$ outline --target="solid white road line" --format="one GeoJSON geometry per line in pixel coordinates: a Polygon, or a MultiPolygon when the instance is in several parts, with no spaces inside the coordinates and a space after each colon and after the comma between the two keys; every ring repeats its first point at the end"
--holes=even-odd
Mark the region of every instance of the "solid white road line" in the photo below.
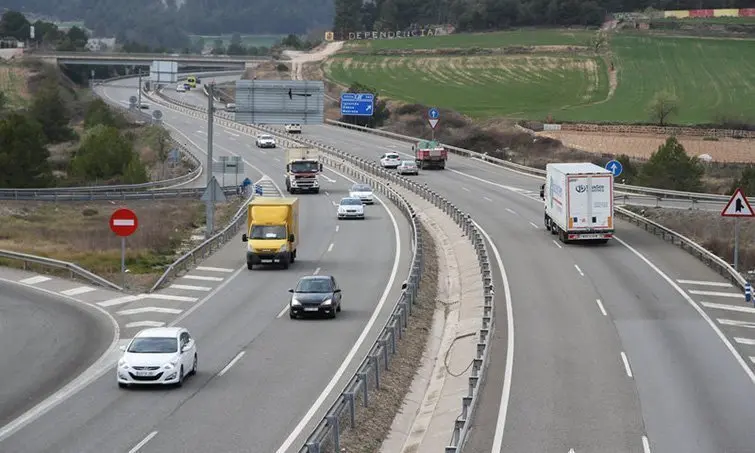
{"type": "Polygon", "coordinates": [[[625,353],[622,350],[621,354],[621,358],[623,362],[625,369],[626,373],[631,379],[633,376],[628,359],[625,353]]]}
{"type": "Polygon", "coordinates": [[[719,324],[737,327],[750,328],[755,328],[755,322],[741,321],[737,320],[721,319],[716,319],[719,324]]]}
{"type": "Polygon", "coordinates": [[[584,277],[584,273],[583,272],[577,264],[574,265],[574,266],[577,271],[580,275],[584,277]]]}
{"type": "Polygon", "coordinates": [[[490,245],[496,260],[501,275],[502,283],[504,290],[507,324],[507,332],[506,361],[504,371],[504,378],[492,448],[491,452],[498,453],[501,451],[511,390],[511,382],[513,371],[514,345],[514,330],[513,307],[510,286],[500,253],[492,239],[489,235],[478,223],[473,221],[475,225],[490,245]]]}
{"type": "Polygon", "coordinates": [[[701,305],[707,308],[727,310],[732,311],[751,314],[755,314],[755,308],[751,307],[743,306],[738,306],[723,304],[713,303],[702,301],[701,305]]]}
{"type": "Polygon", "coordinates": [[[130,295],[99,302],[98,301],[97,305],[103,307],[108,307],[116,305],[119,305],[136,301],[141,299],[141,296],[130,295]]]}
{"type": "Polygon", "coordinates": [[[529,222],[530,225],[536,229],[540,228],[538,226],[538,225],[532,222],[529,222]]]}
{"type": "Polygon", "coordinates": [[[217,272],[230,273],[236,272],[235,271],[235,269],[221,268],[215,267],[199,266],[194,269],[201,271],[217,272]]]}
{"type": "Polygon", "coordinates": [[[334,243],[331,243],[328,247],[327,252],[331,252],[334,246],[334,243]]]}
{"type": "Polygon", "coordinates": [[[169,288],[184,290],[197,291],[210,291],[213,289],[210,287],[198,286],[186,285],[174,284],[170,284],[169,288]]]}
{"type": "Polygon", "coordinates": [[[734,339],[737,343],[745,345],[755,345],[755,339],[744,338],[740,337],[734,337],[734,339]]]}
{"type": "MultiPolygon", "coordinates": [[[[389,279],[380,298],[369,319],[356,341],[343,360],[330,381],[303,417],[275,453],[286,453],[301,434],[310,421],[320,409],[346,371],[369,334],[381,313],[395,281],[400,261],[402,243],[398,223],[393,213],[386,203],[379,197],[375,197],[389,215],[393,226],[395,241],[395,251],[394,260],[389,279]]],[[[334,173],[353,183],[356,181],[334,170],[330,170],[334,173]]]]}
{"type": "Polygon", "coordinates": [[[129,315],[147,313],[156,313],[175,314],[179,314],[183,311],[179,309],[174,309],[159,307],[144,307],[142,308],[129,309],[116,312],[116,314],[121,315],[129,315]]]}
{"type": "Polygon", "coordinates": [[[134,446],[128,453],[135,453],[137,452],[143,447],[153,438],[157,435],[158,431],[154,431],[150,433],[146,436],[146,437],[134,446]]]}
{"type": "Polygon", "coordinates": [[[729,283],[715,282],[706,281],[688,280],[677,279],[677,282],[681,284],[696,285],[708,286],[721,287],[726,287],[730,288],[733,286],[729,283]]]}
{"type": "Polygon", "coordinates": [[[182,277],[182,278],[194,280],[211,281],[223,281],[223,278],[219,277],[198,276],[194,275],[186,275],[182,277]]]}
{"type": "Polygon", "coordinates": [[[91,292],[96,290],[97,289],[86,286],[80,286],[82,287],[78,287],[62,291],[60,291],[60,293],[65,295],[72,296],[86,293],[91,292]]]}
{"type": "Polygon", "coordinates": [[[725,297],[733,298],[744,299],[744,295],[742,293],[720,292],[715,291],[693,290],[687,290],[690,294],[706,296],[725,297]]]}
{"type": "Polygon", "coordinates": [[[651,453],[651,451],[649,441],[647,436],[642,436],[643,453],[651,453]]]}
{"type": "Polygon", "coordinates": [[[506,211],[512,214],[516,215],[517,213],[513,210],[509,208],[505,208],[506,211]]]}
{"type": "Polygon", "coordinates": [[[146,327],[161,327],[165,325],[165,322],[149,321],[138,321],[134,322],[126,323],[125,327],[127,328],[146,327]]]}
{"type": "Polygon", "coordinates": [[[614,235],[614,239],[623,245],[627,248],[650,267],[680,294],[686,300],[711,327],[750,379],[755,385],[755,373],[747,364],[741,355],[737,351],[733,344],[728,339],[721,330],[702,308],[677,284],[666,274],[661,270],[647,258],[627,243],[614,235]]]}
{"type": "Polygon", "coordinates": [[[487,201],[491,202],[494,201],[490,198],[486,196],[484,196],[483,199],[485,199],[487,201]]]}
{"type": "Polygon", "coordinates": [[[604,316],[607,316],[607,313],[600,299],[596,299],[596,302],[601,312],[604,316]]]}
{"type": "Polygon", "coordinates": [[[141,295],[141,299],[149,299],[168,300],[188,302],[195,302],[199,299],[194,297],[181,296],[162,294],[152,293],[154,294],[145,294],[141,295]]]}
{"type": "Polygon", "coordinates": [[[40,276],[36,276],[32,277],[20,280],[19,282],[24,284],[33,285],[39,283],[40,283],[51,280],[51,278],[50,277],[40,276]]]}
{"type": "Polygon", "coordinates": [[[561,249],[563,248],[561,244],[555,240],[551,241],[559,248],[561,249]]]}
{"type": "Polygon", "coordinates": [[[290,308],[288,302],[285,307],[276,315],[276,318],[280,318],[282,317],[288,312],[289,308],[290,308]]]}
{"type": "Polygon", "coordinates": [[[219,377],[222,376],[235,364],[245,355],[245,351],[241,351],[219,372],[218,375],[219,377]]]}

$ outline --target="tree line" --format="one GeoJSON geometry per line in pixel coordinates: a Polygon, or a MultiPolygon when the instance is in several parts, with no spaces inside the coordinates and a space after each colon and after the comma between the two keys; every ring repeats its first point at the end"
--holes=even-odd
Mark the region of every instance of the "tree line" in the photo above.
{"type": "Polygon", "coordinates": [[[32,23],[22,14],[16,11],[6,11],[0,18],[0,37],[11,37],[23,42],[30,42],[35,45],[62,51],[81,51],[86,49],[86,45],[89,37],[83,29],[75,26],[65,31],[60,30],[55,24],[39,20],[32,23]],[[32,25],[35,29],[35,36],[32,40],[30,36],[32,25]]]}
{"type": "Polygon", "coordinates": [[[738,8],[753,6],[749,0],[680,0],[672,2],[665,0],[385,0],[334,0],[335,13],[332,30],[342,33],[356,31],[385,31],[406,30],[416,27],[441,24],[452,24],[460,31],[483,31],[504,29],[508,27],[531,26],[601,26],[609,13],[639,11],[651,8],[662,10],[671,9],[738,8]]]}
{"type": "MultiPolygon", "coordinates": [[[[101,99],[85,101],[68,99],[72,94],[61,89],[54,70],[47,68],[39,85],[26,106],[15,108],[9,104],[4,93],[0,94],[0,188],[32,188],[94,183],[141,183],[149,181],[148,172],[134,146],[136,137],[129,129],[129,122],[125,117],[112,111],[101,99]],[[50,145],[64,145],[70,141],[75,147],[70,160],[50,162],[50,145]],[[78,123],[82,126],[80,134],[71,126],[78,123]]],[[[164,142],[167,134],[162,130],[159,141],[164,142]]]]}

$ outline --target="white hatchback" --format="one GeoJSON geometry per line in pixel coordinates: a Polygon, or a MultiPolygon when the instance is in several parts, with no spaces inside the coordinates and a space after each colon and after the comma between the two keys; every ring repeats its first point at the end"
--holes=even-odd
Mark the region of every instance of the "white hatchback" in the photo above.
{"type": "Polygon", "coordinates": [[[189,333],[187,329],[179,327],[145,329],[137,333],[128,345],[121,347],[123,354],[117,365],[117,380],[119,387],[125,388],[131,385],[182,385],[186,377],[196,374],[198,362],[196,343],[189,333]]]}
{"type": "Polygon", "coordinates": [[[396,153],[386,153],[380,158],[380,163],[383,168],[391,168],[395,169],[401,164],[401,160],[400,156],[396,153]]]}

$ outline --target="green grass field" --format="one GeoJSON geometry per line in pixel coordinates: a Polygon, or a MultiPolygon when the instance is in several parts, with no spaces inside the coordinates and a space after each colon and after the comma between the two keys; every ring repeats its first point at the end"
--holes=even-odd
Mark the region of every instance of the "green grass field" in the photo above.
{"type": "MultiPolygon", "coordinates": [[[[256,47],[271,47],[285,37],[285,35],[241,35],[242,45],[249,47],[251,46],[256,47]]],[[[223,41],[223,45],[225,46],[229,45],[233,35],[207,36],[193,35],[190,37],[194,43],[203,37],[206,45],[213,45],[215,40],[219,39],[223,41]]]]}
{"type": "MultiPolygon", "coordinates": [[[[551,113],[555,121],[616,122],[650,122],[647,107],[657,92],[664,90],[671,92],[679,99],[680,111],[672,122],[686,124],[714,122],[721,117],[755,119],[755,104],[752,100],[755,84],[755,40],[717,39],[654,36],[634,34],[614,34],[610,43],[614,62],[618,70],[618,86],[613,96],[608,100],[609,79],[605,62],[588,51],[578,56],[551,52],[506,56],[389,56],[348,55],[349,49],[326,64],[326,72],[331,79],[345,85],[358,81],[377,88],[383,94],[393,99],[451,108],[477,118],[500,116],[541,120],[551,113]]],[[[509,45],[586,45],[593,33],[550,30],[483,34],[368,42],[356,44],[374,49],[397,48],[499,47],[509,45]]]]}
{"type": "Polygon", "coordinates": [[[537,30],[521,30],[501,32],[466,34],[458,34],[442,36],[385,40],[374,40],[352,41],[343,48],[347,53],[349,49],[369,49],[373,50],[394,49],[425,49],[448,48],[468,48],[472,47],[489,48],[499,48],[509,46],[571,45],[576,46],[588,45],[590,39],[594,36],[594,32],[579,30],[537,30]]]}

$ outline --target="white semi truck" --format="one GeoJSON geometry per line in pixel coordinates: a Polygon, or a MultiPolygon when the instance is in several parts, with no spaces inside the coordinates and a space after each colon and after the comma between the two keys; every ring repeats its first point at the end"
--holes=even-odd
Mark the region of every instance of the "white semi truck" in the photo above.
{"type": "Polygon", "coordinates": [[[610,171],[591,163],[552,163],[546,165],[546,182],[541,186],[540,196],[544,201],[544,221],[546,230],[559,237],[560,241],[566,243],[578,240],[584,240],[605,243],[614,235],[614,177],[610,171]]]}

